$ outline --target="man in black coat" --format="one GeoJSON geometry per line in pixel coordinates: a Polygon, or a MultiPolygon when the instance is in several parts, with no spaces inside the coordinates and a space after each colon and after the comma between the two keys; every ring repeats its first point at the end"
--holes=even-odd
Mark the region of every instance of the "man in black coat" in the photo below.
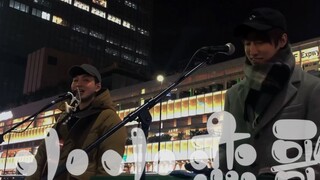
{"type": "MultiPolygon", "coordinates": [[[[251,137],[234,141],[233,155],[228,154],[228,146],[225,142],[220,142],[219,154],[219,169],[222,170],[223,174],[231,177],[236,172],[240,178],[246,171],[259,179],[271,179],[280,178],[285,179],[294,178],[301,179],[303,175],[305,179],[320,179],[319,164],[320,160],[317,149],[319,141],[320,114],[320,79],[305,72],[301,69],[300,65],[296,65],[295,59],[292,53],[288,38],[285,18],[279,11],[268,8],[259,8],[253,10],[248,18],[240,25],[235,30],[235,35],[242,39],[246,56],[244,67],[245,78],[239,83],[230,88],[226,93],[225,104],[225,110],[234,116],[236,127],[235,133],[245,133],[251,137]],[[255,150],[249,149],[255,161],[243,163],[245,157],[240,153],[246,154],[244,147],[251,147],[255,150]],[[237,148],[241,146],[243,150],[237,148]],[[242,146],[244,144],[248,146],[242,146]]],[[[229,134],[222,132],[222,136],[230,138],[229,134]]],[[[227,126],[222,129],[228,129],[227,126]]]]}

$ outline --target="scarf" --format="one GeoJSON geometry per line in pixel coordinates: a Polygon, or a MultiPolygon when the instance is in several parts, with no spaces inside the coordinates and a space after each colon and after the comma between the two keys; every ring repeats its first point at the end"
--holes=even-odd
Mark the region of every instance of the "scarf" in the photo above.
{"type": "Polygon", "coordinates": [[[258,91],[271,93],[273,94],[281,90],[288,81],[293,71],[295,64],[295,59],[291,51],[291,47],[288,45],[284,48],[279,50],[274,56],[268,63],[261,64],[257,64],[253,65],[247,58],[245,62],[244,69],[245,76],[247,80],[246,82],[246,86],[254,90],[258,91]]]}
{"type": "Polygon", "coordinates": [[[245,119],[251,123],[251,128],[254,129],[257,125],[261,116],[264,112],[272,100],[276,93],[280,91],[285,85],[289,80],[294,68],[295,64],[295,59],[292,53],[289,45],[284,48],[279,50],[274,56],[268,63],[252,65],[247,57],[244,67],[244,71],[246,79],[245,84],[247,88],[247,94],[245,97],[245,110],[244,108],[245,115],[245,119]]]}

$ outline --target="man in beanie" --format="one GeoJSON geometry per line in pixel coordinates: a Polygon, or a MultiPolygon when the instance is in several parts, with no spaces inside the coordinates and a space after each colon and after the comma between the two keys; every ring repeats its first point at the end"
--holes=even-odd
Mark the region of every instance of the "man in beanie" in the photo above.
{"type": "MultiPolygon", "coordinates": [[[[59,166],[62,167],[66,165],[67,158],[70,152],[75,149],[84,149],[121,121],[119,117],[116,113],[115,107],[112,101],[108,90],[101,87],[101,76],[99,72],[95,67],[88,64],[83,64],[79,66],[74,66],[69,70],[69,74],[72,78],[71,89],[80,101],[80,102],[75,111],[70,114],[70,110],[63,109],[61,115],[54,126],[57,131],[60,141],[60,153],[59,166]]],[[[90,179],[92,176],[107,175],[107,173],[104,169],[101,159],[104,153],[109,150],[112,150],[116,152],[120,155],[120,161],[113,164],[119,164],[119,171],[120,169],[120,163],[125,149],[125,145],[127,134],[125,127],[122,127],[106,139],[94,149],[88,153],[89,163],[85,172],[78,176],[73,175],[66,171],[53,179],[90,179]]],[[[39,179],[44,175],[47,170],[46,161],[47,163],[47,156],[44,140],[39,147],[36,157],[38,170],[31,176],[27,177],[27,179],[39,179]]],[[[111,159],[115,159],[118,157],[108,157],[111,159]]]]}
{"type": "MultiPolygon", "coordinates": [[[[222,144],[219,149],[220,165],[219,167],[225,175],[232,170],[236,171],[240,178],[243,173],[247,172],[251,173],[259,179],[284,179],[297,178],[311,176],[315,175],[316,179],[320,178],[319,163],[307,163],[316,160],[319,162],[319,158],[313,154],[320,132],[320,118],[318,114],[320,111],[320,79],[303,71],[299,65],[295,65],[296,63],[289,44],[285,17],[279,11],[268,8],[259,8],[253,10],[245,21],[240,25],[235,28],[234,34],[241,38],[243,43],[246,57],[244,68],[245,78],[239,83],[230,88],[226,93],[225,102],[225,111],[229,112],[234,116],[236,123],[236,133],[245,133],[250,134],[249,138],[235,141],[234,150],[241,145],[246,144],[254,148],[250,156],[254,157],[254,161],[247,164],[232,158],[233,166],[228,168],[227,164],[226,145],[222,144]],[[285,128],[287,125],[295,129],[285,128]],[[286,119],[290,121],[280,121],[286,119]],[[318,128],[318,132],[313,130],[318,128]],[[312,134],[306,137],[306,134],[312,134]]],[[[241,152],[233,155],[242,158],[241,152]]]]}

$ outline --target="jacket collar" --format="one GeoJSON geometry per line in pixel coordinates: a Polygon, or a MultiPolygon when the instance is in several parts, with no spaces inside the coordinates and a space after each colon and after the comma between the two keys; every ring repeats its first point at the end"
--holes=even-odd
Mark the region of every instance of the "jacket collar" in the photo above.
{"type": "Polygon", "coordinates": [[[116,111],[114,102],[112,100],[110,93],[108,89],[102,89],[97,93],[96,97],[92,103],[92,108],[97,109],[113,109],[111,110],[116,111]]]}
{"type": "Polygon", "coordinates": [[[269,107],[259,121],[259,123],[255,129],[253,135],[253,136],[256,134],[273,119],[294,96],[297,92],[297,89],[295,85],[301,82],[302,75],[302,71],[301,67],[296,66],[294,69],[293,73],[288,84],[276,95],[269,106],[269,107]]]}

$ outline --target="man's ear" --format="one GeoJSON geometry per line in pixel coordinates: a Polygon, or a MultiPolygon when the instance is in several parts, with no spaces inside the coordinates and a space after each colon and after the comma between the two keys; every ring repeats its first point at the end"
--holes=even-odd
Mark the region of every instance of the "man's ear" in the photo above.
{"type": "Polygon", "coordinates": [[[96,92],[100,91],[101,89],[101,83],[99,82],[100,83],[96,83],[96,92]]]}
{"type": "Polygon", "coordinates": [[[281,39],[280,37],[279,44],[280,48],[281,48],[285,47],[288,42],[288,37],[286,33],[284,33],[283,35],[282,33],[281,39]]]}

